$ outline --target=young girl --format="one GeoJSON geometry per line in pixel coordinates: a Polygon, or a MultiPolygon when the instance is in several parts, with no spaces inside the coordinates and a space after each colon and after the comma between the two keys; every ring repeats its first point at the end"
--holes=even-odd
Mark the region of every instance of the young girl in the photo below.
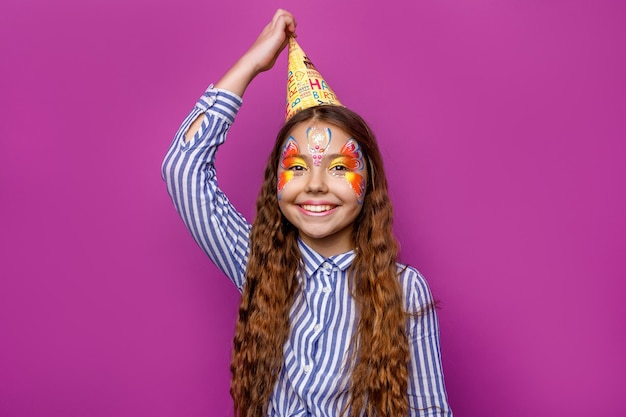
{"type": "Polygon", "coordinates": [[[234,339],[231,391],[237,416],[302,416],[337,417],[343,415],[388,416],[451,416],[444,386],[439,347],[439,330],[432,297],[424,278],[413,268],[397,263],[398,247],[392,232],[392,212],[382,160],[373,133],[357,114],[341,106],[327,105],[308,108],[291,117],[277,135],[257,202],[257,214],[252,226],[238,213],[218,187],[214,163],[217,148],[222,144],[241,104],[241,96],[255,75],[271,68],[291,36],[295,36],[295,20],[290,13],[279,9],[252,46],[216,85],[207,90],[181,126],[163,162],[163,177],[176,208],[198,244],[243,294],[234,339]]]}

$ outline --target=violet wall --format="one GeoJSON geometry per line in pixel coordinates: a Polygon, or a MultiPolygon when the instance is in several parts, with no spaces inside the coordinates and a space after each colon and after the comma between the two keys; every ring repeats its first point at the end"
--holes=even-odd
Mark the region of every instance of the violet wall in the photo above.
{"type": "MultiPolygon", "coordinates": [[[[462,0],[362,2],[316,1],[133,1],[2,0],[0,12],[0,416],[232,416],[228,392],[230,345],[239,295],[194,244],[171,205],[160,176],[160,163],[178,125],[206,86],[217,79],[250,44],[278,6],[293,11],[299,22],[299,42],[344,103],[362,114],[377,131],[386,160],[403,260],[421,269],[439,300],[443,359],[450,402],[457,416],[617,416],[624,412],[626,260],[626,52],[625,5],[621,1],[462,0]]],[[[251,218],[269,144],[282,122],[287,58],[283,53],[272,72],[262,74],[248,90],[243,108],[217,161],[222,185],[242,212],[251,218]]]]}

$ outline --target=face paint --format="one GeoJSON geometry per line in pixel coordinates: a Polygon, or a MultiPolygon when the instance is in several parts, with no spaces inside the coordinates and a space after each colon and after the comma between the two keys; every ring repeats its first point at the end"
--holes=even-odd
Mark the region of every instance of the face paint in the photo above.
{"type": "Polygon", "coordinates": [[[365,192],[366,181],[362,173],[365,165],[363,155],[359,145],[357,141],[353,139],[349,139],[340,151],[342,156],[333,160],[329,166],[332,175],[345,178],[348,184],[356,194],[359,204],[363,202],[362,198],[365,192]]]}
{"type": "Polygon", "coordinates": [[[331,128],[321,129],[316,126],[312,126],[306,130],[306,135],[308,150],[311,155],[315,166],[320,166],[323,155],[330,145],[332,135],[331,128]]]}
{"type": "Polygon", "coordinates": [[[300,152],[298,144],[294,138],[290,136],[283,147],[280,164],[284,171],[279,173],[277,187],[278,197],[280,200],[280,193],[288,182],[292,180],[296,176],[303,175],[300,173],[308,168],[304,160],[299,156],[300,152]]]}

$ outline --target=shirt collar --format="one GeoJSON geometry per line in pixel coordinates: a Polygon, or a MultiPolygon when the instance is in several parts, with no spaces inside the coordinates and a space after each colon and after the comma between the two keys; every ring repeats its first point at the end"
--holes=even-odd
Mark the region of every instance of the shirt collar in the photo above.
{"type": "Polygon", "coordinates": [[[343,272],[351,265],[355,257],[355,251],[353,250],[326,258],[311,248],[299,238],[298,243],[302,258],[305,273],[307,278],[312,277],[323,264],[328,263],[337,268],[343,272]]]}

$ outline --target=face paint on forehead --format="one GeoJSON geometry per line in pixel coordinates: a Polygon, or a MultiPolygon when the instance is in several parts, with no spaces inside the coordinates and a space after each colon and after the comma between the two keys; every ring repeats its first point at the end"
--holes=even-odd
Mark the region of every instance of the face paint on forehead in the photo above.
{"type": "Polygon", "coordinates": [[[312,157],[315,166],[320,166],[323,155],[330,145],[332,136],[332,132],[330,128],[320,128],[314,125],[306,129],[307,148],[312,157]]]}

